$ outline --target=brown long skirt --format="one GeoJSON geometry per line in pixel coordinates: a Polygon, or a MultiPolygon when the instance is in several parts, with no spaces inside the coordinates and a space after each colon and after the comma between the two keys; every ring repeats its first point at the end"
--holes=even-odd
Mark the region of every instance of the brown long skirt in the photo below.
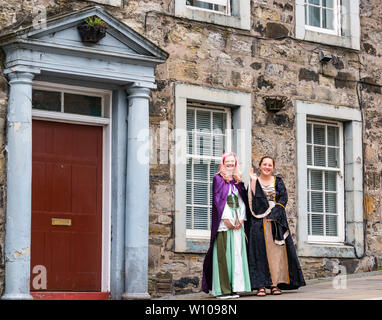
{"type": "Polygon", "coordinates": [[[269,268],[273,284],[273,286],[277,286],[280,283],[290,283],[286,247],[286,245],[279,245],[274,242],[272,234],[271,222],[266,221],[266,218],[263,218],[264,234],[265,238],[266,250],[269,268]]]}

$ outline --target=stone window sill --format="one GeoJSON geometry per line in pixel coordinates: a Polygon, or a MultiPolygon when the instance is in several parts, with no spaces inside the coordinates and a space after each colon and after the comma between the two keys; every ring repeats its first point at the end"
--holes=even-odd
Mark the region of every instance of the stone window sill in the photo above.
{"type": "Polygon", "coordinates": [[[190,238],[186,239],[186,248],[185,252],[188,253],[206,253],[209,247],[209,240],[203,239],[188,239],[190,238]]]}
{"type": "Polygon", "coordinates": [[[308,41],[310,41],[320,43],[328,45],[336,46],[348,48],[356,50],[360,50],[360,39],[355,37],[348,37],[329,34],[305,29],[305,35],[303,39],[303,40],[308,41]]]}
{"type": "Polygon", "coordinates": [[[304,242],[302,246],[298,248],[297,253],[299,257],[318,257],[323,258],[321,257],[334,258],[356,258],[355,251],[354,247],[349,245],[341,244],[340,243],[336,244],[323,243],[321,244],[304,242]]]}

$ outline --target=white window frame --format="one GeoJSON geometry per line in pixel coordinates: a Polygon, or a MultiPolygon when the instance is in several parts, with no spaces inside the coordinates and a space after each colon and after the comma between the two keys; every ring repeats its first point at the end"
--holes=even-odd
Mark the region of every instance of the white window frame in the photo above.
{"type": "Polygon", "coordinates": [[[226,7],[226,11],[224,12],[221,11],[208,9],[190,5],[187,5],[187,7],[195,8],[195,9],[207,11],[225,15],[231,15],[231,11],[230,0],[197,0],[197,1],[209,4],[224,6],[226,7]]]}
{"type": "Polygon", "coordinates": [[[103,127],[103,140],[102,161],[103,165],[102,170],[102,189],[102,260],[101,283],[101,292],[110,292],[111,231],[111,156],[112,134],[112,124],[111,120],[112,114],[112,91],[99,89],[53,83],[41,81],[33,81],[33,89],[58,92],[79,94],[91,96],[97,96],[102,98],[102,117],[98,117],[36,109],[32,109],[32,119],[37,120],[50,121],[74,124],[97,126],[103,127]]]}
{"type": "MultiPolygon", "coordinates": [[[[232,139],[230,129],[232,125],[231,120],[231,112],[230,108],[224,107],[213,106],[208,105],[199,107],[190,104],[186,106],[188,108],[190,107],[197,110],[206,110],[210,111],[217,110],[223,111],[226,115],[226,124],[225,133],[226,141],[225,150],[232,150],[232,139]]],[[[210,229],[206,230],[186,229],[186,238],[193,239],[210,239],[210,229]]],[[[220,160],[220,157],[212,156],[205,156],[191,155],[187,153],[187,159],[213,160],[216,160],[219,164],[220,160]]],[[[208,228],[210,227],[211,219],[211,212],[212,206],[209,204],[205,206],[209,208],[208,228]]],[[[210,188],[208,188],[208,195],[209,193],[208,199],[210,200],[212,195],[210,193],[210,188]]],[[[194,147],[198,147],[197,141],[194,147]]],[[[212,184],[212,180],[208,182],[212,184]]]]}
{"type": "MultiPolygon", "coordinates": [[[[225,14],[218,11],[210,10],[188,5],[186,4],[186,0],[175,0],[175,16],[203,22],[211,23],[224,26],[246,30],[251,30],[251,15],[250,0],[233,0],[232,4],[229,10],[229,14],[225,14]]],[[[208,0],[208,2],[212,2],[214,0],[208,0]]]]}
{"type": "MultiPolygon", "coordinates": [[[[340,14],[341,10],[340,5],[340,0],[333,0],[334,2],[333,18],[334,18],[333,24],[334,26],[334,30],[329,29],[325,28],[312,26],[308,24],[307,23],[307,17],[305,17],[305,26],[306,30],[311,30],[317,32],[328,33],[326,34],[340,35],[341,25],[340,20],[341,22],[340,14]]],[[[319,1],[321,1],[319,6],[313,5],[311,6],[320,7],[320,10],[322,10],[322,0],[319,1]]],[[[322,16],[321,19],[322,21],[322,16]]],[[[321,20],[320,23],[322,22],[321,20]]]]}
{"type": "MultiPolygon", "coordinates": [[[[337,219],[338,236],[320,236],[308,235],[308,242],[315,243],[313,242],[321,243],[319,242],[336,243],[343,243],[345,238],[344,237],[344,224],[345,220],[344,203],[344,176],[343,141],[343,126],[341,122],[327,121],[329,120],[324,121],[314,118],[307,118],[307,123],[314,124],[321,124],[327,126],[334,125],[339,128],[339,159],[340,167],[336,168],[316,166],[307,164],[307,170],[329,171],[333,171],[337,172],[337,184],[336,188],[337,192],[337,209],[338,221],[337,219]]],[[[314,152],[313,144],[312,140],[312,152],[314,152]]],[[[324,231],[325,229],[325,219],[323,219],[324,223],[324,231]]],[[[325,201],[325,197],[323,197],[324,203],[325,201]]],[[[311,199],[310,201],[311,205],[312,203],[311,199]]],[[[323,215],[326,216],[325,212],[323,215]]],[[[326,141],[327,139],[327,134],[326,136],[326,141]]],[[[326,147],[327,145],[327,141],[326,142],[326,147]]],[[[311,225],[310,228],[311,231],[311,225]]]]}
{"type": "Polygon", "coordinates": [[[52,119],[52,121],[57,121],[81,124],[91,124],[106,125],[110,123],[111,111],[111,94],[109,90],[88,89],[84,90],[82,87],[67,85],[58,86],[55,84],[38,81],[34,81],[33,89],[47,91],[57,92],[61,94],[61,111],[52,111],[32,108],[32,114],[35,119],[46,120],[52,119]],[[71,113],[64,113],[64,93],[83,95],[97,97],[101,97],[101,116],[93,116],[71,113]]]}
{"type": "Polygon", "coordinates": [[[171,154],[170,161],[171,166],[174,167],[175,177],[175,252],[186,252],[205,253],[209,245],[209,238],[188,238],[186,228],[186,176],[187,153],[186,146],[187,142],[186,126],[187,106],[189,101],[205,104],[223,106],[230,108],[232,117],[231,119],[232,127],[231,133],[232,151],[238,155],[239,163],[243,176],[244,183],[248,184],[249,171],[251,164],[252,108],[252,97],[250,93],[204,87],[195,85],[177,83],[175,86],[175,128],[173,136],[174,142],[174,150],[171,154]]]}
{"type": "Polygon", "coordinates": [[[339,0],[337,0],[337,26],[338,28],[336,33],[332,32],[328,29],[314,27],[306,24],[305,9],[305,0],[295,0],[295,37],[302,40],[320,43],[333,46],[351,48],[351,49],[360,50],[360,23],[359,0],[342,0],[342,6],[339,0]]]}
{"type": "Polygon", "coordinates": [[[297,252],[299,256],[316,257],[355,258],[363,256],[364,251],[363,198],[363,164],[362,131],[362,117],[359,109],[348,107],[341,107],[327,104],[298,100],[296,102],[296,132],[297,148],[296,152],[297,172],[297,195],[298,209],[297,232],[297,252]],[[324,121],[338,121],[343,123],[344,140],[344,185],[345,201],[344,205],[345,211],[345,231],[343,243],[335,242],[329,242],[313,243],[308,239],[307,214],[307,159],[306,136],[307,118],[321,119],[324,121]]]}

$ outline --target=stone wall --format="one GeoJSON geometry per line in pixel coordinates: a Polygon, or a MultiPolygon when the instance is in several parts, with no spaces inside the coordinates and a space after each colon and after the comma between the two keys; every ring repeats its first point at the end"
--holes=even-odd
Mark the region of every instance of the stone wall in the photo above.
{"type": "MultiPolygon", "coordinates": [[[[340,265],[345,266],[349,273],[376,270],[382,265],[382,242],[381,193],[382,151],[379,147],[382,137],[381,87],[372,83],[382,84],[380,65],[382,35],[376,19],[382,9],[382,5],[379,0],[360,0],[361,26],[361,52],[314,43],[309,43],[294,39],[294,1],[280,0],[251,0],[251,31],[246,31],[178,18],[174,17],[174,0],[129,0],[122,3],[121,7],[104,6],[110,13],[170,54],[166,63],[157,67],[156,74],[158,89],[153,91],[150,107],[150,125],[155,133],[159,129],[161,121],[167,121],[170,130],[174,128],[174,86],[176,82],[252,93],[253,104],[252,147],[252,163],[255,167],[263,154],[273,155],[276,159],[276,173],[284,178],[289,194],[288,219],[293,237],[296,243],[297,211],[296,129],[295,114],[295,100],[300,99],[350,107],[360,109],[356,80],[364,79],[369,83],[360,85],[359,93],[364,119],[364,161],[365,165],[364,196],[365,256],[360,259],[301,258],[301,263],[306,279],[335,275],[340,265]],[[284,95],[287,99],[285,107],[277,113],[268,113],[263,101],[267,95],[284,95]],[[335,57],[327,64],[319,64],[318,49],[324,49],[335,57]],[[277,37],[284,37],[279,40],[271,40],[277,37]]],[[[171,294],[179,294],[200,291],[203,254],[174,253],[174,190],[174,165],[158,163],[162,152],[153,146],[152,151],[150,203],[149,290],[153,297],[171,294]]],[[[0,1],[0,25],[4,32],[33,20],[32,6],[38,4],[44,6],[48,15],[79,9],[92,3],[91,1],[49,0],[5,0],[0,1]]],[[[0,138],[2,146],[4,139],[4,125],[7,101],[7,84],[2,80],[0,88],[0,138]]],[[[4,233],[4,201],[0,203],[0,293],[4,277],[3,245],[4,233]]],[[[2,150],[0,157],[0,181],[1,201],[4,196],[4,158],[2,150]]]]}
{"type": "MultiPolygon", "coordinates": [[[[276,174],[283,177],[289,192],[288,219],[293,238],[296,244],[297,206],[297,194],[295,101],[299,99],[360,109],[356,90],[357,84],[355,80],[364,79],[369,83],[382,83],[378,70],[378,32],[372,16],[380,7],[377,1],[361,2],[362,50],[357,51],[294,40],[294,8],[289,1],[252,1],[252,30],[247,32],[166,17],[161,15],[148,19],[151,26],[147,28],[146,36],[171,54],[168,62],[158,68],[158,78],[167,79],[166,88],[176,81],[211,87],[251,92],[253,98],[252,163],[255,167],[263,154],[273,155],[276,159],[276,174]],[[281,95],[287,97],[286,105],[279,113],[270,113],[265,110],[264,98],[269,95],[281,95]],[[318,48],[326,49],[334,58],[326,65],[319,64],[318,48]],[[269,40],[277,37],[285,37],[281,40],[269,40]],[[166,26],[158,30],[158,24],[166,26]]],[[[379,201],[381,191],[380,182],[381,176],[379,143],[381,127],[378,123],[382,114],[375,109],[381,99],[380,86],[360,85],[360,93],[365,120],[365,182],[364,186],[365,204],[365,229],[366,245],[365,256],[360,259],[326,258],[301,258],[300,260],[306,279],[336,275],[341,265],[350,273],[375,270],[381,266],[381,207],[379,201]]],[[[150,234],[150,250],[153,254],[150,267],[153,294],[163,295],[167,289],[172,294],[200,291],[203,255],[189,254],[176,254],[171,251],[173,236],[165,237],[156,230],[150,234]],[[158,239],[164,240],[158,244],[158,239]]],[[[161,232],[168,230],[167,217],[173,218],[174,213],[165,209],[157,213],[157,198],[164,198],[171,209],[174,205],[173,192],[174,188],[172,178],[173,169],[153,165],[151,173],[162,176],[169,170],[169,183],[167,187],[158,187],[157,182],[152,179],[151,215],[155,215],[151,226],[157,225],[161,232]],[[166,218],[166,223],[160,223],[159,218],[163,214],[166,218]]],[[[173,124],[173,101],[163,97],[161,89],[153,95],[153,105],[160,101],[161,108],[167,109],[167,114],[162,117],[173,124]]]]}
{"type": "MultiPolygon", "coordinates": [[[[146,36],[169,53],[170,57],[166,64],[159,66],[157,75],[163,82],[163,86],[170,88],[175,81],[211,87],[251,92],[253,100],[252,163],[255,167],[263,154],[273,155],[276,159],[276,174],[283,177],[289,192],[288,219],[293,238],[296,244],[297,206],[297,194],[295,101],[299,99],[345,106],[359,109],[356,80],[364,79],[369,83],[382,83],[378,66],[380,62],[379,46],[381,34],[373,17],[382,8],[378,1],[361,1],[361,27],[362,43],[360,52],[342,48],[294,40],[294,8],[290,1],[252,1],[252,30],[248,32],[150,14],[146,36]],[[265,110],[264,98],[269,95],[281,95],[287,97],[286,105],[279,113],[270,113],[265,110]],[[319,63],[318,48],[326,50],[334,57],[326,66],[319,63]],[[281,40],[269,40],[277,37],[285,37],[281,40]]],[[[364,223],[365,227],[365,256],[360,259],[328,258],[301,258],[300,260],[306,279],[336,275],[342,265],[350,273],[377,270],[382,264],[381,206],[380,202],[381,188],[380,145],[381,139],[381,112],[377,110],[381,97],[381,87],[372,85],[360,85],[360,96],[364,115],[365,131],[364,135],[365,151],[364,157],[365,169],[364,195],[365,201],[364,223]]],[[[172,251],[174,233],[168,236],[170,219],[174,217],[173,183],[172,178],[173,168],[152,166],[151,171],[153,175],[165,176],[167,170],[169,179],[167,187],[159,186],[156,180],[152,179],[151,216],[156,216],[151,221],[153,230],[150,236],[150,251],[153,255],[150,267],[150,274],[152,294],[163,295],[167,289],[172,294],[200,291],[203,255],[189,254],[177,254],[172,251]],[[165,199],[166,207],[158,211],[158,198],[165,199]]],[[[164,88],[153,95],[156,117],[166,108],[163,118],[173,124],[173,100],[167,94],[163,95],[164,88]]]]}

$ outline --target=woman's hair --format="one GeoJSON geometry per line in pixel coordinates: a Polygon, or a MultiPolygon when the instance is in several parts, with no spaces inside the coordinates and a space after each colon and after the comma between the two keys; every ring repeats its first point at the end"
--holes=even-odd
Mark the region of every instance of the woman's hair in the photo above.
{"type": "Polygon", "coordinates": [[[226,182],[229,182],[231,177],[230,176],[227,171],[225,167],[225,159],[230,156],[233,156],[235,159],[235,165],[234,170],[232,174],[232,178],[235,180],[236,184],[242,181],[242,175],[240,171],[238,163],[236,154],[232,152],[227,152],[222,155],[221,162],[219,166],[219,172],[218,172],[223,178],[226,182]]]}
{"type": "Polygon", "coordinates": [[[267,156],[263,156],[260,161],[259,163],[259,167],[260,167],[264,159],[271,159],[273,163],[273,167],[275,167],[275,161],[273,157],[269,156],[265,155],[267,156]]]}

